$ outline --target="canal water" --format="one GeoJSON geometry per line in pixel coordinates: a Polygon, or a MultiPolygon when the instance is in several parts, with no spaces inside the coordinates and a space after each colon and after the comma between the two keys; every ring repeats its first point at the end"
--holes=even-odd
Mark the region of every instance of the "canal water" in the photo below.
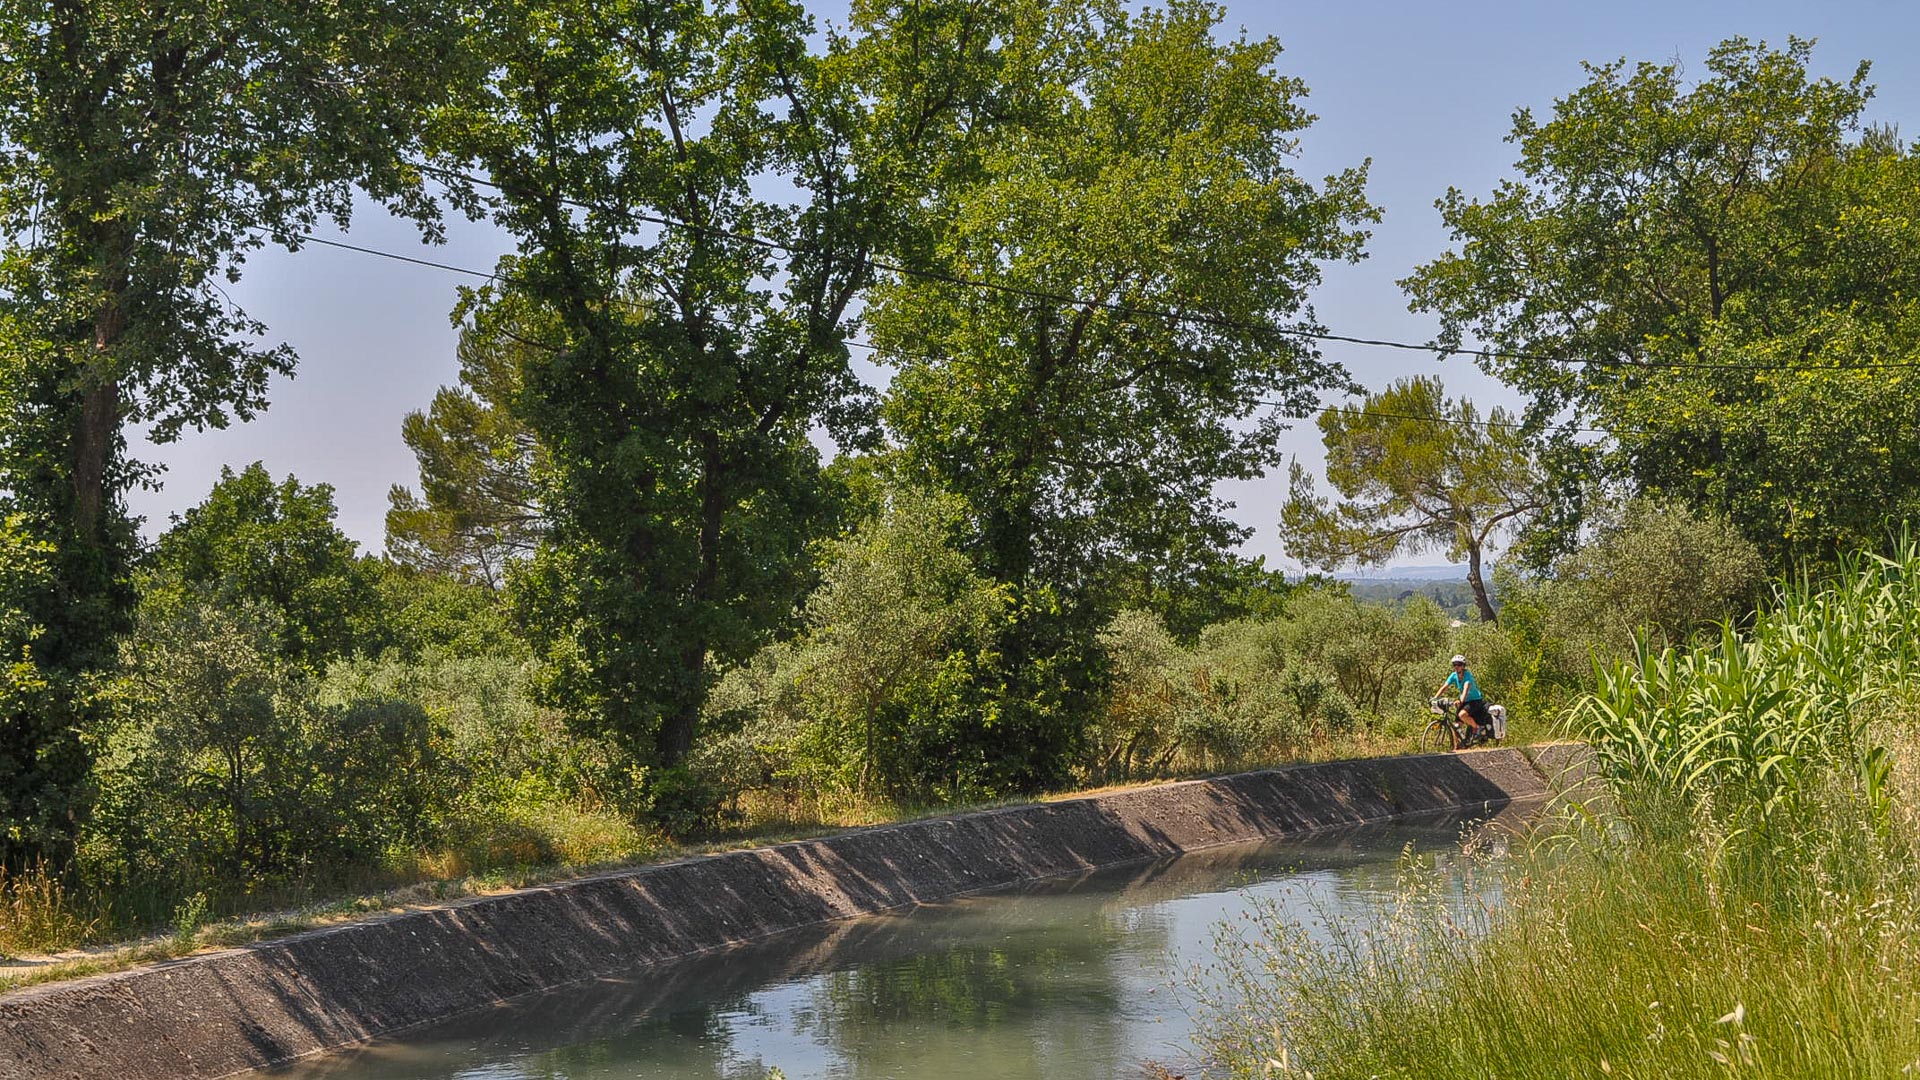
{"type": "Polygon", "coordinates": [[[1478,824],[1471,817],[1443,816],[1206,851],[1163,862],[1118,867],[912,909],[811,927],[677,963],[567,987],[255,1076],[288,1080],[760,1080],[776,1065],[789,1080],[1001,1080],[1144,1077],[1148,1060],[1190,1069],[1187,973],[1211,959],[1215,924],[1243,917],[1259,898],[1307,921],[1372,918],[1392,898],[1403,852],[1444,869],[1458,867],[1461,896],[1496,888],[1487,875],[1467,873],[1461,841],[1478,824]]]}

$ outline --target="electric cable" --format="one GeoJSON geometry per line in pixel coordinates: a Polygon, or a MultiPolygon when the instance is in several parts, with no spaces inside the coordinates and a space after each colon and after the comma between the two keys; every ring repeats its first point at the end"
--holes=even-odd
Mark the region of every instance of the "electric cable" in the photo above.
{"type": "MultiPolygon", "coordinates": [[[[512,280],[496,273],[301,233],[302,241],[355,253],[512,285],[512,280]]],[[[1347,404],[1310,407],[1304,411],[1309,414],[1326,414],[1359,408],[1362,415],[1441,424],[1466,424],[1470,422],[1451,418],[1387,412],[1347,404]]],[[[948,358],[928,353],[913,353],[854,338],[840,338],[844,346],[907,361],[943,362],[948,358]]],[[[1623,434],[1653,435],[1657,433],[1646,429],[1616,429],[1571,425],[1549,424],[1555,431],[1612,436],[1623,434]]],[[[1360,344],[1383,345],[1426,351],[1440,351],[1434,348],[1387,341],[1335,337],[1332,339],[1360,344]]],[[[1471,426],[1514,429],[1526,426],[1521,422],[1487,420],[1470,421],[1471,426]]],[[[1291,410],[1296,408],[1285,403],[1262,399],[1249,399],[1246,404],[1291,410]]],[[[748,329],[739,324],[716,318],[716,322],[736,330],[748,329]]],[[[634,310],[646,310],[639,304],[621,302],[634,310]]]]}
{"type": "MultiPolygon", "coordinates": [[[[1124,315],[1139,315],[1250,333],[1272,333],[1318,341],[1447,355],[1601,367],[1773,372],[1827,372],[1849,370],[1887,370],[1920,368],[1920,361],[1867,361],[1840,366],[1774,365],[1617,358],[1581,358],[1494,348],[1436,345],[1348,335],[1302,327],[1275,327],[1244,323],[1204,313],[1094,299],[976,279],[870,257],[872,266],[891,273],[963,287],[986,290],[1072,307],[1091,308],[1124,315]]],[[[616,211],[570,197],[557,196],[563,205],[658,226],[725,237],[770,251],[798,254],[814,251],[809,246],[665,216],[628,210],[616,211]]],[[[423,171],[505,192],[506,188],[497,182],[446,168],[415,163],[423,171]]]]}

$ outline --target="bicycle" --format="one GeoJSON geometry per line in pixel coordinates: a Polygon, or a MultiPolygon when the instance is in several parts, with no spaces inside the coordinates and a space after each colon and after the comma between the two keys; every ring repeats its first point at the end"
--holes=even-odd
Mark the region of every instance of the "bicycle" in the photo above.
{"type": "Polygon", "coordinates": [[[1435,716],[1422,733],[1421,746],[1424,751],[1435,753],[1451,752],[1476,745],[1501,741],[1505,734],[1505,708],[1498,705],[1491,705],[1489,709],[1493,722],[1482,726],[1477,738],[1469,742],[1469,728],[1458,718],[1459,702],[1444,696],[1437,696],[1428,703],[1435,716]]]}

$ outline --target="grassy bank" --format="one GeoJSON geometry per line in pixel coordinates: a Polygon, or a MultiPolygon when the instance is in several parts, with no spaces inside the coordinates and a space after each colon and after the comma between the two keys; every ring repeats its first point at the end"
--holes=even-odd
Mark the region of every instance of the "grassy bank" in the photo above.
{"type": "Polygon", "coordinates": [[[1380,925],[1337,932],[1331,943],[1277,917],[1233,930],[1203,1047],[1234,1076],[1344,1078],[1795,1077],[1903,1076],[1920,1064],[1920,973],[1910,961],[1920,943],[1920,793],[1914,674],[1920,651],[1920,558],[1910,549],[1896,561],[1860,561],[1829,587],[1791,586],[1750,631],[1689,652],[1649,651],[1604,677],[1568,722],[1594,745],[1608,790],[1595,805],[1567,808],[1561,830],[1506,868],[1503,904],[1466,912],[1439,880],[1409,865],[1400,908],[1380,925]]]}

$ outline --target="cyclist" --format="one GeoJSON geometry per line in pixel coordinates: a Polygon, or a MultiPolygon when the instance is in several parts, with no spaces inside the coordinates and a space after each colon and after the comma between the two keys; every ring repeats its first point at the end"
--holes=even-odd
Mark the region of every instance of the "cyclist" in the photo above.
{"type": "Polygon", "coordinates": [[[1458,717],[1468,730],[1462,745],[1470,745],[1480,739],[1484,725],[1491,725],[1491,719],[1479,684],[1467,666],[1466,658],[1462,655],[1454,655],[1451,661],[1452,672],[1439,690],[1440,695],[1456,698],[1458,705],[1458,717]]]}

